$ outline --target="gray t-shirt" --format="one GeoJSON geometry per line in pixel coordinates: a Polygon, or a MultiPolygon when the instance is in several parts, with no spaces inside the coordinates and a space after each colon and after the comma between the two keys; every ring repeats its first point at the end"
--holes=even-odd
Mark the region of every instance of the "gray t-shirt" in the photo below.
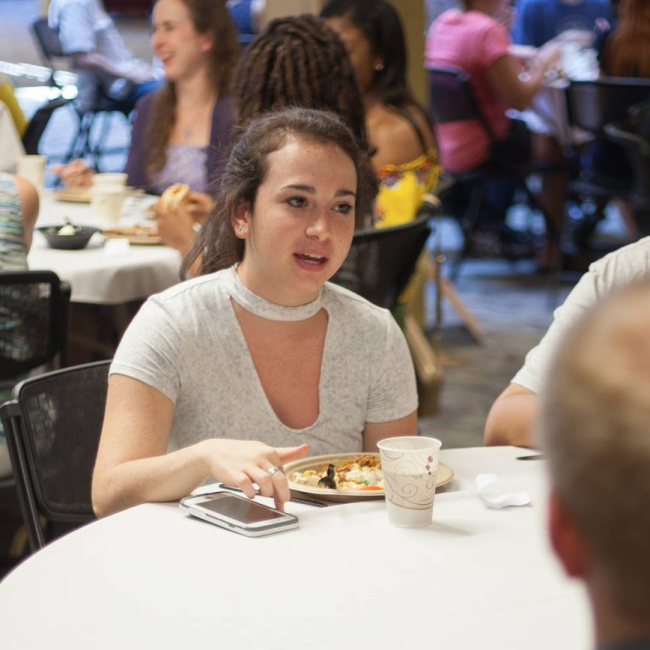
{"type": "Polygon", "coordinates": [[[586,310],[592,307],[597,301],[616,288],[638,279],[648,278],[650,274],[650,237],[645,237],[637,242],[612,253],[591,265],[588,272],[583,276],[562,305],[555,311],[553,322],[539,344],[527,354],[524,365],[512,379],[512,383],[522,386],[539,395],[549,380],[549,368],[560,343],[567,332],[586,310]]]}
{"type": "Polygon", "coordinates": [[[387,422],[404,417],[418,408],[414,370],[404,336],[389,312],[338,286],[326,283],[317,302],[302,307],[288,308],[269,303],[248,291],[232,268],[185,282],[149,299],[128,328],[116,353],[110,372],[135,378],[159,390],[174,402],[175,410],[169,449],[181,448],[211,437],[259,440],[273,446],[292,446],[309,442],[311,455],[353,452],[362,450],[362,434],[366,422],[387,422]],[[313,316],[321,307],[328,312],[328,323],[320,377],[320,413],[313,425],[299,430],[289,428],[280,421],[267,400],[231,303],[231,298],[248,311],[272,320],[296,320],[313,316]]]}

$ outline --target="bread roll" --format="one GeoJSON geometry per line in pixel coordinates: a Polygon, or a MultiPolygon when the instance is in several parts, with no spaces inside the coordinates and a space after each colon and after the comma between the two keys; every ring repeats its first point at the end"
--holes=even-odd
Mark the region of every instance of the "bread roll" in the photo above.
{"type": "Polygon", "coordinates": [[[170,213],[175,213],[180,209],[187,200],[189,196],[190,188],[187,184],[180,183],[176,183],[167,188],[163,193],[161,197],[161,202],[164,209],[170,213]]]}

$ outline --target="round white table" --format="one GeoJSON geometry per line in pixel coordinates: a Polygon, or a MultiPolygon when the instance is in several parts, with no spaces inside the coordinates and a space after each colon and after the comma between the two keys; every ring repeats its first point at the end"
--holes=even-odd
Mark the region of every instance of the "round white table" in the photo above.
{"type": "MultiPolygon", "coordinates": [[[[112,305],[143,299],[168,288],[179,282],[181,256],[179,252],[165,246],[133,246],[120,250],[105,246],[102,235],[94,235],[86,249],[71,251],[50,249],[41,233],[35,232],[32,246],[28,258],[30,270],[51,270],[71,285],[71,302],[112,305]]],[[[36,226],[61,225],[67,216],[74,224],[97,226],[90,204],[68,203],[56,201],[51,191],[42,192],[40,213],[36,226]]],[[[122,214],[122,223],[129,225],[144,219],[145,210],[156,197],[127,198],[122,214]]]]}
{"type": "Polygon", "coordinates": [[[543,461],[519,461],[515,458],[529,451],[508,447],[443,451],[441,458],[457,475],[447,491],[437,494],[432,525],[421,530],[390,527],[382,500],[323,508],[290,503],[287,509],[300,516],[300,530],[263,538],[246,538],[183,514],[175,503],[140,506],[91,524],[53,543],[18,566],[0,586],[0,644],[7,648],[88,648],[113,650],[118,647],[169,649],[209,647],[276,650],[350,648],[447,648],[457,650],[547,650],[554,647],[586,650],[592,645],[589,613],[583,588],[565,579],[550,550],[545,525],[546,490],[543,461]],[[532,507],[489,510],[477,496],[474,481],[477,473],[496,473],[506,489],[526,489],[532,497],[532,507]]]}

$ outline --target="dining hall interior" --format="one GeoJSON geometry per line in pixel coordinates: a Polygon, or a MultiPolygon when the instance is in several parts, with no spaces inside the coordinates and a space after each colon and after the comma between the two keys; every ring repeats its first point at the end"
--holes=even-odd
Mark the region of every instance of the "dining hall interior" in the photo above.
{"type": "Polygon", "coordinates": [[[650,356],[650,129],[650,4],[637,0],[0,0],[0,612],[2,647],[156,646],[162,648],[219,638],[226,647],[285,648],[347,644],[445,643],[452,647],[650,650],[648,547],[650,356]],[[60,623],[76,611],[78,635],[60,623]]]}

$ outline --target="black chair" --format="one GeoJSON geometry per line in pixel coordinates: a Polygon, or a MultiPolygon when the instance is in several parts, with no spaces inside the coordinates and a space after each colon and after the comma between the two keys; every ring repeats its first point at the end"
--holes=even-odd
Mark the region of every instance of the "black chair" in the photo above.
{"type": "Polygon", "coordinates": [[[590,239],[598,223],[604,216],[604,209],[608,201],[617,198],[628,199],[633,187],[632,170],[627,168],[627,160],[623,149],[612,141],[608,141],[604,131],[607,124],[626,120],[629,109],[634,105],[650,100],[650,79],[603,77],[592,81],[572,81],[567,90],[567,108],[570,124],[592,134],[596,140],[590,146],[594,156],[594,164],[586,168],[580,167],[577,176],[569,184],[569,190],[580,202],[585,198],[594,200],[597,209],[591,214],[585,214],[580,225],[574,233],[574,241],[578,248],[588,248],[590,239]]]}
{"type": "Polygon", "coordinates": [[[2,271],[0,275],[0,348],[0,386],[11,387],[22,375],[54,360],[58,354],[60,367],[67,366],[68,332],[68,312],[70,296],[70,287],[51,271],[2,271]]]}
{"type": "Polygon", "coordinates": [[[29,122],[22,137],[23,146],[26,154],[31,155],[38,154],[39,144],[42,136],[55,110],[68,105],[69,100],[59,97],[48,102],[37,110],[29,122]]]}
{"type": "MultiPolygon", "coordinates": [[[[89,109],[82,112],[76,111],[79,121],[79,126],[71,144],[64,158],[65,161],[86,156],[90,156],[93,160],[95,167],[99,168],[99,161],[102,155],[125,152],[125,147],[109,148],[103,146],[109,131],[111,116],[115,113],[122,114],[128,123],[128,113],[120,103],[106,96],[99,83],[95,89],[96,95],[93,106],[89,109]],[[93,141],[93,128],[98,119],[102,119],[100,135],[93,141]]],[[[41,56],[45,64],[52,69],[49,83],[53,86],[59,87],[55,80],[56,60],[70,57],[63,50],[56,31],[49,27],[47,18],[39,18],[32,25],[32,30],[41,56]]]]}
{"type": "MultiPolygon", "coordinates": [[[[29,372],[45,364],[51,363],[57,359],[60,367],[67,366],[68,326],[68,311],[70,295],[69,284],[60,281],[57,275],[48,271],[27,271],[11,272],[0,272],[0,391],[4,394],[9,394],[14,385],[29,372]]],[[[16,487],[15,476],[0,478],[0,493],[12,493],[16,487]]]]}
{"type": "Polygon", "coordinates": [[[68,368],[25,380],[16,386],[13,392],[13,399],[0,407],[0,411],[17,485],[20,504],[32,552],[42,548],[50,535],[44,534],[39,518],[44,517],[50,529],[57,524],[66,526],[66,530],[80,526],[95,519],[91,497],[92,475],[100,437],[105,408],[110,360],[68,368]]]}
{"type": "Polygon", "coordinates": [[[377,305],[392,310],[397,306],[398,299],[413,274],[418,258],[424,247],[431,231],[429,224],[430,215],[425,215],[403,225],[379,229],[367,229],[355,233],[349,254],[341,268],[332,279],[333,282],[351,290],[377,305]]]}
{"type": "Polygon", "coordinates": [[[633,207],[635,219],[641,237],[650,236],[650,102],[646,102],[630,108],[628,119],[624,121],[605,125],[604,130],[607,137],[624,149],[628,157],[633,173],[633,183],[628,197],[633,207]]]}
{"type": "MultiPolygon", "coordinates": [[[[554,171],[551,165],[532,164],[522,165],[501,160],[489,162],[477,168],[461,173],[450,175],[458,188],[465,186],[470,188],[469,202],[463,214],[455,214],[463,230],[465,238],[464,245],[452,271],[452,277],[456,276],[461,262],[472,253],[472,237],[476,232],[489,181],[510,180],[524,192],[531,206],[542,213],[545,219],[548,237],[551,242],[559,242],[560,230],[550,219],[527,186],[526,179],[533,172],[554,171]]],[[[487,120],[482,113],[475,99],[470,83],[470,77],[462,69],[451,66],[428,66],[427,71],[430,94],[430,107],[434,125],[439,125],[464,121],[477,121],[488,137],[491,146],[498,142],[487,120]]]]}

